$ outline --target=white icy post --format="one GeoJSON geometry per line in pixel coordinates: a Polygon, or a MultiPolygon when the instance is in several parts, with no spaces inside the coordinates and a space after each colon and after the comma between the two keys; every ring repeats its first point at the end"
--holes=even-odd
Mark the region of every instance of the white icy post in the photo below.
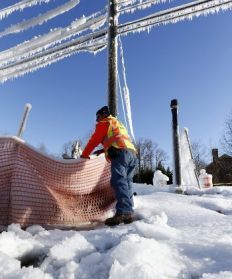
{"type": "Polygon", "coordinates": [[[29,113],[32,107],[32,105],[28,103],[25,106],[25,108],[23,116],[20,127],[18,132],[17,137],[21,138],[25,129],[27,120],[28,118],[29,113]]]}
{"type": "Polygon", "coordinates": [[[80,157],[82,153],[82,150],[78,141],[75,141],[72,146],[71,157],[72,159],[76,159],[80,157]]]}

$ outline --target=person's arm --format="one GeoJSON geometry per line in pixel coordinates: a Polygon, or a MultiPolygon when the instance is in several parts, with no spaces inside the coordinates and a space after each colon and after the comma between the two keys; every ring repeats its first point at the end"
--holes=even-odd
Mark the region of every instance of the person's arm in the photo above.
{"type": "Polygon", "coordinates": [[[107,135],[109,124],[108,122],[100,122],[98,123],[97,123],[95,131],[89,140],[87,144],[82,153],[81,157],[84,158],[89,158],[89,156],[94,149],[96,147],[101,143],[106,135],[107,135]]]}

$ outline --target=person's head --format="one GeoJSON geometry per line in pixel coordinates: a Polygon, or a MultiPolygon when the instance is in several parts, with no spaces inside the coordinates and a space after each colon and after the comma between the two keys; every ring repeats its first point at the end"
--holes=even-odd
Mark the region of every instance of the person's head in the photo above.
{"type": "Polygon", "coordinates": [[[96,112],[96,121],[98,122],[107,117],[111,114],[110,113],[108,106],[104,106],[96,112]]]}

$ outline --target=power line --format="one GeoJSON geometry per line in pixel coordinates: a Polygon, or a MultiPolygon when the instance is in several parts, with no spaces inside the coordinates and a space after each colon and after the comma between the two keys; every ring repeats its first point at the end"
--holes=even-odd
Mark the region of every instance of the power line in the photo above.
{"type": "MultiPolygon", "coordinates": [[[[199,0],[186,4],[176,7],[154,13],[151,15],[134,21],[119,25],[117,28],[117,34],[127,34],[133,32],[139,31],[143,31],[151,27],[162,24],[167,24],[171,22],[175,22],[181,20],[208,13],[212,13],[220,10],[221,9],[228,9],[232,7],[232,0],[199,0]]],[[[96,43],[98,44],[97,48],[104,48],[107,42],[107,29],[103,29],[78,38],[70,42],[64,43],[62,45],[54,47],[41,53],[37,54],[33,54],[33,57],[29,57],[25,59],[11,63],[0,68],[0,80],[2,79],[1,75],[1,71],[13,68],[30,62],[35,63],[40,59],[44,57],[49,57],[50,54],[54,56],[57,54],[58,57],[65,57],[74,53],[79,49],[88,51],[90,47],[94,48],[96,43]],[[105,42],[102,41],[99,47],[99,43],[103,38],[105,42]]],[[[40,67],[38,63],[36,67],[40,67]]]]}
{"type": "Polygon", "coordinates": [[[163,11],[157,12],[149,16],[127,23],[122,24],[118,26],[118,34],[129,33],[156,25],[169,23],[171,21],[175,21],[184,17],[185,18],[194,16],[202,14],[204,12],[210,12],[211,9],[213,13],[218,9],[225,7],[225,9],[232,8],[232,0],[199,0],[201,1],[196,1],[176,7],[168,9],[163,11]],[[212,6],[203,6],[208,4],[212,6]],[[192,9],[192,11],[188,10],[192,9]]]}
{"type": "MultiPolygon", "coordinates": [[[[92,41],[93,42],[97,39],[103,39],[105,35],[106,37],[107,31],[108,30],[104,29],[81,37],[74,40],[70,42],[65,43],[59,46],[57,46],[42,52],[43,53],[35,54],[31,57],[24,59],[2,67],[0,67],[0,70],[5,70],[10,68],[14,66],[17,66],[21,64],[35,60],[44,56],[48,56],[50,54],[54,54],[54,53],[67,50],[67,51],[70,50],[70,53],[75,52],[74,46],[75,47],[85,43],[86,45],[92,41]]],[[[89,46],[85,47],[88,48],[88,47],[89,46]]]]}

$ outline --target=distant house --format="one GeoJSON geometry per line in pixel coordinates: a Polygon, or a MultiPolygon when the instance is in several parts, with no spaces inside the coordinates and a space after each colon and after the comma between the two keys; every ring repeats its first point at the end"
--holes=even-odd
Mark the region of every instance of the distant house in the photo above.
{"type": "Polygon", "coordinates": [[[226,154],[223,154],[223,155],[219,157],[218,154],[218,149],[212,149],[212,152],[213,162],[206,166],[206,172],[213,175],[213,184],[228,184],[226,183],[232,184],[232,157],[226,154]]]}

